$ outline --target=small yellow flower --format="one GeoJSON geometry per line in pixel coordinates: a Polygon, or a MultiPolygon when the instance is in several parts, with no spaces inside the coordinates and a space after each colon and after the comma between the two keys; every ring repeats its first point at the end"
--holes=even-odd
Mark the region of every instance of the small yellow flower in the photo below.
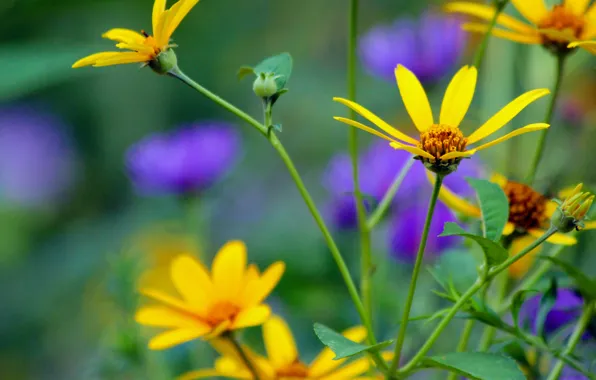
{"type": "MultiPolygon", "coordinates": [[[[513,240],[510,251],[511,255],[515,255],[533,242],[538,237],[542,236],[550,224],[550,219],[557,209],[557,203],[550,201],[547,197],[524,184],[508,180],[503,176],[496,174],[492,176],[491,181],[499,185],[503,190],[509,201],[509,219],[503,232],[505,236],[513,235],[513,240]]],[[[440,199],[450,208],[467,216],[475,218],[481,218],[481,211],[479,207],[458,196],[447,187],[443,186],[439,195],[440,199]]],[[[535,256],[540,252],[540,246],[509,267],[510,276],[517,278],[523,276],[530,268],[534,261],[535,256]]],[[[546,241],[558,245],[573,245],[578,242],[575,237],[557,232],[546,241]]],[[[596,228],[596,224],[587,223],[586,228],[591,229],[596,228]]],[[[566,189],[560,192],[562,194],[569,191],[566,189]]],[[[428,177],[431,181],[435,179],[428,177]]]]}
{"type": "MultiPolygon", "coordinates": [[[[521,15],[525,17],[530,24],[525,23],[505,14],[501,14],[497,20],[497,24],[503,28],[493,28],[492,35],[524,44],[540,44],[557,53],[565,53],[575,46],[580,46],[590,50],[590,45],[576,44],[569,46],[569,42],[580,41],[586,41],[596,37],[596,5],[589,6],[590,0],[564,0],[561,4],[555,5],[549,10],[543,0],[510,0],[513,5],[521,15]]],[[[470,2],[454,2],[446,5],[446,11],[471,15],[488,21],[493,17],[496,7],[470,2]]],[[[485,33],[488,29],[488,25],[481,23],[466,23],[462,27],[469,31],[485,33]]]]}
{"type": "Polygon", "coordinates": [[[171,262],[171,278],[180,297],[171,295],[159,289],[148,288],[140,289],[141,293],[155,300],[159,301],[162,305],[140,307],[135,316],[136,321],[143,325],[170,328],[149,341],[149,349],[165,349],[198,338],[210,339],[228,331],[262,324],[270,317],[270,308],[262,303],[279,281],[285,269],[284,262],[276,262],[261,274],[254,264],[247,266],[246,247],[242,241],[232,241],[225,244],[214,258],[210,274],[204,266],[189,255],[182,255],[171,262]]]}
{"type": "Polygon", "coordinates": [[[184,18],[199,0],[180,0],[166,10],[166,0],[155,0],[152,16],[153,35],[148,35],[145,31],[138,32],[128,29],[118,28],[112,29],[102,35],[102,37],[118,42],[115,47],[131,51],[127,52],[102,52],[90,55],[74,63],[72,67],[77,68],[91,65],[95,67],[134,63],[143,63],[151,66],[157,64],[158,56],[173,47],[170,43],[171,36],[184,18]]]}
{"type": "Polygon", "coordinates": [[[459,127],[472,101],[477,81],[477,71],[475,67],[465,66],[457,72],[448,86],[443,99],[438,123],[436,123],[426,94],[420,82],[413,73],[403,66],[398,64],[395,73],[398,87],[406,109],[420,134],[419,140],[402,133],[359,104],[343,98],[334,98],[334,100],[347,106],[375,125],[385,133],[380,132],[354,120],[338,117],[334,117],[337,120],[375,135],[389,141],[393,148],[408,151],[423,161],[426,167],[437,173],[447,174],[455,170],[462,158],[471,156],[476,152],[500,143],[518,135],[547,128],[548,124],[541,123],[531,124],[475,148],[467,150],[467,145],[476,143],[497,132],[528,105],[549,93],[549,89],[539,89],[527,92],[509,103],[469,136],[465,137],[459,127]]]}
{"type": "Polygon", "coordinates": [[[578,184],[566,197],[564,201],[556,201],[559,205],[559,206],[551,218],[552,223],[562,232],[569,232],[575,229],[578,230],[585,228],[585,224],[584,220],[593,203],[595,196],[588,192],[581,192],[583,184],[578,184]]]}
{"type": "MultiPolygon", "coordinates": [[[[273,316],[263,325],[263,337],[267,354],[267,358],[253,352],[247,347],[243,346],[243,350],[247,355],[262,380],[300,379],[321,380],[337,380],[356,379],[370,369],[370,359],[362,358],[354,360],[346,364],[347,359],[333,360],[335,355],[329,348],[325,348],[309,365],[301,361],[292,333],[286,322],[281,317],[273,316]]],[[[210,342],[222,356],[215,361],[215,368],[193,371],[185,374],[177,380],[189,380],[203,378],[223,377],[237,379],[252,379],[253,377],[236,350],[227,340],[217,339],[210,342]]],[[[361,342],[366,338],[366,329],[358,325],[343,332],[344,336],[352,341],[361,342]]]]}

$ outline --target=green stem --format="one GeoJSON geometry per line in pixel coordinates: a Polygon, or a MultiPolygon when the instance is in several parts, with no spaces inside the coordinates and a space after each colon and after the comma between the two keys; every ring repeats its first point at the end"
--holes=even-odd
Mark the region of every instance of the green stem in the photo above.
{"type": "MultiPolygon", "coordinates": [[[[595,303],[592,301],[586,305],[580,318],[562,354],[563,356],[567,356],[572,354],[575,348],[589,324],[594,310],[595,303]]],[[[557,380],[560,376],[565,364],[562,360],[559,360],[554,367],[551,372],[547,379],[548,380],[557,380]]]]}
{"type": "Polygon", "coordinates": [[[398,366],[405,338],[411,308],[413,301],[419,274],[422,264],[427,241],[434,211],[444,177],[444,176],[437,174],[435,181],[434,186],[429,205],[425,223],[418,250],[416,259],[413,270],[412,276],[401,322],[397,337],[393,360],[387,373],[387,380],[394,373],[398,366]]]}
{"type": "Polygon", "coordinates": [[[423,357],[432,347],[438,338],[457,313],[468,301],[476,293],[495,276],[505,270],[514,263],[526,255],[545,241],[557,231],[556,227],[552,227],[531,244],[514,256],[509,258],[501,264],[491,269],[488,274],[484,279],[478,279],[457,301],[436,327],[424,344],[416,354],[399,372],[401,375],[412,371],[423,357]]]}
{"type": "Polygon", "coordinates": [[[499,16],[502,12],[509,1],[508,0],[498,2],[495,8],[495,12],[490,22],[487,30],[479,46],[478,47],[474,56],[473,64],[478,70],[482,63],[491,35],[491,33],[496,24],[497,20],[499,16]]]}
{"type": "MultiPolygon", "coordinates": [[[[283,145],[274,132],[247,114],[200,85],[186,75],[180,69],[176,68],[167,74],[176,78],[189,86],[232,113],[249,123],[268,139],[270,143],[277,152],[287,168],[309,210],[322,233],[324,238],[341,274],[353,303],[361,319],[362,323],[367,330],[367,338],[370,344],[376,344],[376,339],[374,336],[371,323],[365,311],[356,287],[352,279],[347,266],[334,240],[321,215],[310,194],[306,188],[293,162],[287,153],[283,145]]],[[[369,354],[379,368],[386,371],[387,365],[378,352],[374,352],[369,354]]]]}
{"type": "MultiPolygon", "coordinates": [[[[471,319],[467,320],[461,333],[461,337],[456,350],[458,352],[464,352],[467,348],[468,343],[475,324],[475,321],[471,319]]],[[[450,372],[447,379],[450,380],[455,380],[458,378],[458,374],[454,372],[450,372]]]]}
{"type": "Polygon", "coordinates": [[[240,344],[234,336],[230,333],[231,334],[226,334],[226,336],[237,352],[241,359],[244,363],[249,371],[253,376],[253,380],[259,380],[260,378],[258,372],[250,360],[240,344]]]}
{"type": "Polygon", "coordinates": [[[416,160],[408,160],[394,179],[392,183],[380,202],[377,207],[372,213],[368,220],[367,224],[369,229],[371,230],[378,224],[385,214],[391,205],[391,204],[405,177],[416,160]]]}
{"type": "MultiPolygon", "coordinates": [[[[494,327],[486,325],[479,346],[478,351],[483,352],[487,351],[491,345],[497,331],[494,327]]],[[[494,300],[498,306],[507,293],[509,282],[509,277],[507,273],[500,276],[496,277],[498,284],[497,292],[496,296],[494,300]]]]}
{"type": "MultiPolygon", "coordinates": [[[[545,123],[550,124],[553,116],[561,86],[564,73],[564,68],[567,55],[561,54],[557,58],[557,70],[554,90],[551,96],[550,101],[545,118],[545,123]]],[[[546,142],[547,135],[550,128],[547,128],[542,131],[539,137],[536,151],[525,182],[530,185],[534,182],[540,162],[542,158],[546,142]]]]}
{"type": "MultiPolygon", "coordinates": [[[[358,129],[354,128],[349,128],[349,152],[351,157],[354,188],[354,194],[357,213],[359,235],[360,239],[361,261],[360,291],[364,308],[370,320],[372,321],[372,304],[371,299],[372,289],[371,285],[372,263],[372,257],[370,231],[366,222],[367,217],[359,182],[358,153],[358,129]]],[[[357,40],[358,0],[350,0],[349,25],[348,49],[347,62],[347,76],[348,100],[356,101],[356,44],[357,40]]],[[[349,118],[356,119],[356,113],[352,110],[350,110],[349,118]]]]}

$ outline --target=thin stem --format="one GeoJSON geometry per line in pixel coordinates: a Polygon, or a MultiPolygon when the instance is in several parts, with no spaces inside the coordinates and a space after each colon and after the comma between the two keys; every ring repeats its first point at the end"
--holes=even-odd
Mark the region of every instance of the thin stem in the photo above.
{"type": "Polygon", "coordinates": [[[253,376],[253,380],[259,380],[260,378],[258,372],[248,357],[241,345],[231,333],[226,335],[230,343],[232,344],[249,371],[253,376]]]}
{"type": "MultiPolygon", "coordinates": [[[[458,352],[464,352],[467,348],[468,343],[475,324],[475,321],[471,319],[467,320],[461,333],[461,337],[456,350],[458,352]]],[[[448,376],[447,380],[455,380],[458,378],[458,374],[454,372],[450,372],[448,376]]]]}
{"type": "MultiPolygon", "coordinates": [[[[480,342],[478,351],[483,352],[488,350],[491,345],[497,331],[494,327],[486,325],[480,342]]],[[[506,296],[509,283],[509,278],[508,274],[504,274],[495,278],[498,283],[497,293],[495,299],[497,306],[503,299],[506,296]]]]}
{"type": "MultiPolygon", "coordinates": [[[[550,101],[545,118],[545,123],[550,124],[553,116],[561,86],[564,73],[564,68],[567,55],[561,54],[557,58],[557,70],[554,90],[551,96],[550,101]]],[[[539,137],[537,148],[525,182],[530,185],[534,182],[538,168],[542,158],[544,149],[545,148],[547,135],[550,128],[547,128],[542,131],[539,137]]]]}
{"type": "MultiPolygon", "coordinates": [[[[581,339],[584,332],[590,323],[594,308],[595,305],[593,301],[586,305],[580,318],[562,354],[563,356],[567,356],[572,354],[576,346],[581,339]]],[[[559,360],[554,367],[551,372],[547,379],[548,380],[557,380],[560,376],[565,364],[562,360],[559,360]]]]}
{"type": "Polygon", "coordinates": [[[444,177],[444,176],[437,174],[435,181],[434,186],[429,205],[425,223],[418,250],[416,259],[413,270],[412,276],[401,322],[397,337],[397,340],[394,352],[394,357],[387,374],[387,379],[389,379],[391,374],[397,369],[399,362],[405,338],[410,312],[413,301],[419,274],[423,260],[426,245],[434,211],[444,177]]]}
{"type": "Polygon", "coordinates": [[[552,227],[540,237],[517,254],[496,267],[492,268],[484,279],[478,279],[457,301],[436,327],[424,344],[416,354],[399,372],[401,374],[411,372],[432,347],[438,338],[460,309],[466,304],[468,300],[482,288],[486,283],[490,282],[493,277],[505,270],[511,265],[526,255],[545,241],[557,231],[556,227],[552,227]]]}
{"type": "Polygon", "coordinates": [[[372,213],[368,220],[367,224],[369,229],[372,230],[381,220],[389,208],[391,204],[405,177],[414,163],[416,161],[412,159],[407,161],[398,174],[397,174],[392,183],[380,202],[377,207],[372,213]]]}
{"type": "Polygon", "coordinates": [[[486,50],[488,46],[488,42],[490,39],[492,31],[496,24],[497,20],[499,16],[502,12],[509,1],[508,0],[498,2],[495,8],[495,12],[490,22],[487,30],[479,46],[478,47],[474,56],[473,64],[478,70],[482,63],[486,50]]]}

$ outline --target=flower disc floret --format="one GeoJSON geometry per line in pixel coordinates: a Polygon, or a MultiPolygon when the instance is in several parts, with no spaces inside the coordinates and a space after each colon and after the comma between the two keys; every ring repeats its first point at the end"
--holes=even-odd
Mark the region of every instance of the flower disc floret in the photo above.
{"type": "Polygon", "coordinates": [[[509,201],[509,222],[513,223],[516,228],[526,231],[533,229],[541,228],[547,220],[546,208],[547,200],[544,196],[527,185],[511,181],[507,181],[503,189],[509,201]]]}

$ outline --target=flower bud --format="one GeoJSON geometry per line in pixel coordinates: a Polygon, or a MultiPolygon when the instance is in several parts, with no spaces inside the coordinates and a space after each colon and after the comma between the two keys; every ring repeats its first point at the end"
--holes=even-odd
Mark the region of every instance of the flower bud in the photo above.
{"type": "Polygon", "coordinates": [[[578,184],[563,202],[557,201],[559,205],[551,218],[551,222],[560,232],[569,232],[575,229],[579,230],[579,229],[583,228],[583,222],[594,200],[595,196],[588,192],[581,192],[583,184],[578,184]]]}
{"type": "Polygon", "coordinates": [[[268,74],[262,73],[258,75],[253,84],[253,90],[255,94],[259,97],[264,98],[268,98],[274,95],[278,92],[278,86],[276,82],[276,77],[272,74],[268,74]]]}
{"type": "Polygon", "coordinates": [[[161,75],[167,74],[169,72],[173,69],[177,67],[177,57],[172,48],[163,51],[153,60],[149,62],[149,65],[153,71],[161,75]]]}

